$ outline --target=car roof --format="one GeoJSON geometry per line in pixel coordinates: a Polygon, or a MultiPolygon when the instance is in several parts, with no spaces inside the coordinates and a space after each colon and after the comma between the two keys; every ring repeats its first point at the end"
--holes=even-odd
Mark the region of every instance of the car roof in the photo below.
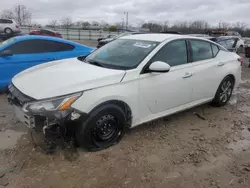
{"type": "MultiPolygon", "coordinates": [[[[21,36],[17,36],[15,37],[16,41],[32,40],[36,40],[34,39],[41,40],[48,40],[53,41],[66,43],[74,45],[81,45],[81,44],[71,41],[55,37],[46,36],[38,35],[25,35],[21,36]]],[[[82,46],[84,46],[83,44],[82,46]]]]}
{"type": "Polygon", "coordinates": [[[199,37],[195,37],[187,35],[171,34],[164,34],[160,33],[156,34],[152,33],[153,34],[142,34],[130,35],[119,38],[122,39],[129,39],[140,40],[151,41],[162,42],[168,39],[194,39],[205,40],[211,42],[211,41],[199,37]]]}

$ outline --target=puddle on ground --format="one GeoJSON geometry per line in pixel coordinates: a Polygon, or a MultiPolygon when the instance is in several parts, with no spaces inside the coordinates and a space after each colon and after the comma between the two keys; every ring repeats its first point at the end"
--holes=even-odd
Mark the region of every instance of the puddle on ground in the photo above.
{"type": "Polygon", "coordinates": [[[12,130],[7,130],[3,132],[0,132],[0,149],[5,149],[10,148],[15,146],[19,138],[24,134],[26,133],[24,132],[19,132],[12,130]]]}

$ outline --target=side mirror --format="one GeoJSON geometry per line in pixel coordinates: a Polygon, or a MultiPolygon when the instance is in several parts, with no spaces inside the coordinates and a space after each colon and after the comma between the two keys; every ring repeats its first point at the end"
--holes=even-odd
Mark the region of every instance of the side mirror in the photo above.
{"type": "Polygon", "coordinates": [[[13,55],[10,50],[5,50],[1,52],[0,53],[0,57],[4,57],[11,56],[13,55]]]}
{"type": "Polygon", "coordinates": [[[156,61],[154,62],[150,65],[148,70],[150,71],[148,72],[157,72],[162,73],[169,72],[170,68],[170,65],[164,62],[160,61],[156,61]]]}

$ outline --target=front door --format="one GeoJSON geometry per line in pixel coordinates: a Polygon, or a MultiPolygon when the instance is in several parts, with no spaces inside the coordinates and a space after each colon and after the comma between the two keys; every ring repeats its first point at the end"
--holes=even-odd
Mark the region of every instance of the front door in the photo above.
{"type": "MultiPolygon", "coordinates": [[[[140,105],[146,105],[149,110],[154,114],[160,113],[174,108],[188,103],[191,101],[192,90],[193,84],[192,73],[192,64],[188,60],[187,46],[185,40],[174,40],[167,44],[162,48],[157,53],[150,62],[160,61],[168,63],[171,67],[169,72],[165,73],[141,73],[139,82],[140,98],[140,105]]],[[[142,114],[142,117],[148,116],[146,114],[142,114]]]]}

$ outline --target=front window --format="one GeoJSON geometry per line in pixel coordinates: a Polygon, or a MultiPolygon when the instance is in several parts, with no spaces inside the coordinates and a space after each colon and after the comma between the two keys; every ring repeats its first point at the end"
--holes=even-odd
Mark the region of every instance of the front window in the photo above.
{"type": "Polygon", "coordinates": [[[167,44],[153,57],[151,61],[153,62],[157,61],[161,61],[169,64],[171,67],[180,65],[187,64],[188,62],[188,58],[186,45],[186,41],[184,40],[175,40],[177,41],[173,41],[167,44]]]}
{"type": "Polygon", "coordinates": [[[159,43],[160,42],[150,41],[136,40],[122,39],[118,39],[114,41],[109,43],[101,48],[95,51],[84,59],[84,62],[88,63],[93,64],[107,68],[118,69],[124,69],[124,70],[136,68],[141,62],[159,43]]]}

